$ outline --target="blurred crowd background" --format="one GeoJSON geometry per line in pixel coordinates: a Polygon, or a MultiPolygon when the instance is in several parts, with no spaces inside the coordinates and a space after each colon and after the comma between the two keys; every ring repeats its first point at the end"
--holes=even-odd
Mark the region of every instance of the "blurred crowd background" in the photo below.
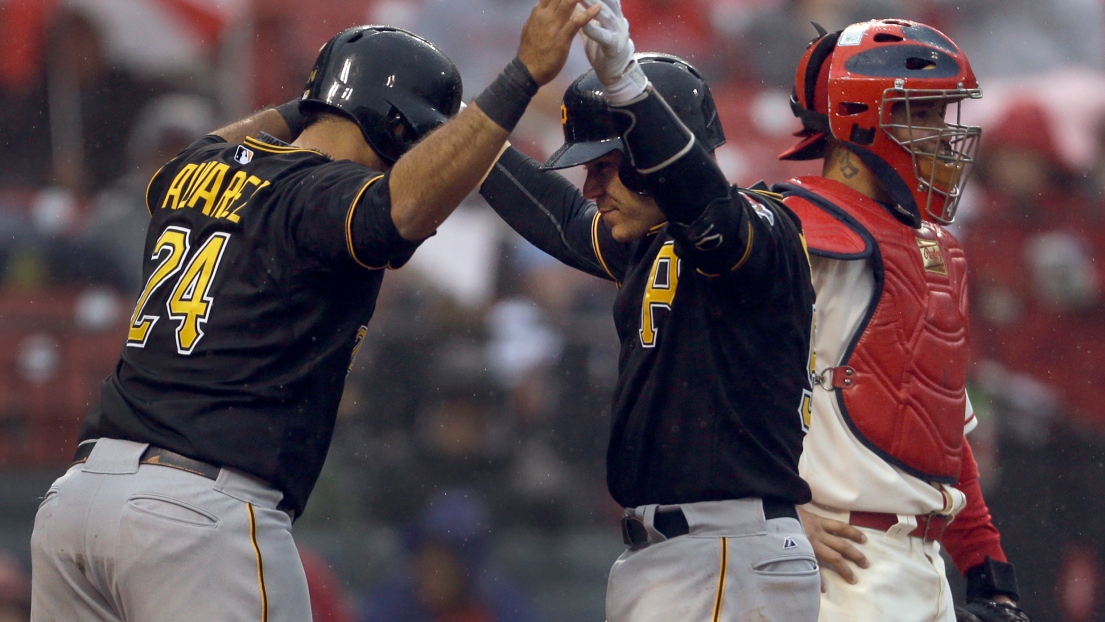
{"type": "MultiPolygon", "coordinates": [[[[319,621],[504,622],[602,620],[606,572],[621,550],[617,508],[606,493],[604,453],[618,349],[611,316],[614,285],[569,270],[518,238],[474,195],[426,242],[407,268],[389,274],[347,387],[332,450],[313,499],[296,527],[319,621]]],[[[796,62],[818,23],[831,30],[874,17],[915,18],[947,32],[968,53],[986,96],[965,106],[966,121],[984,125],[979,161],[954,230],[966,245],[971,273],[973,365],[971,396],[982,423],[971,439],[983,470],[984,489],[1020,578],[1024,605],[1039,622],[1105,621],[1105,420],[1099,393],[1105,371],[1105,0],[622,0],[638,50],[679,53],[700,68],[712,86],[729,141],[717,155],[730,180],[742,185],[818,172],[814,164],[776,161],[798,127],[787,106],[796,62]]],[[[0,622],[27,620],[29,537],[38,498],[67,465],[81,419],[116,358],[140,282],[140,258],[147,218],[143,195],[149,176],[181,147],[227,121],[297,96],[321,43],[346,26],[381,22],[409,28],[435,42],[459,65],[469,100],[491,81],[513,55],[531,0],[0,0],[0,622]]],[[[559,100],[567,84],[588,67],[579,45],[560,80],[542,90],[511,140],[540,160],[561,144],[559,100]]]]}

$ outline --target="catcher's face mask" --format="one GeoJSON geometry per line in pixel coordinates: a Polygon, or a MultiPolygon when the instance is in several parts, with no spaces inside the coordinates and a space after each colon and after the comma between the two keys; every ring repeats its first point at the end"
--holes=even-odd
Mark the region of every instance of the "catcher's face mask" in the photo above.
{"type": "Polygon", "coordinates": [[[803,121],[802,141],[779,157],[783,159],[806,159],[823,157],[824,139],[830,134],[851,150],[875,173],[903,215],[919,225],[921,218],[951,224],[978,145],[981,129],[960,123],[960,105],[964,100],[981,98],[981,91],[966,56],[949,38],[929,26],[907,20],[887,19],[856,23],[838,33],[824,33],[811,43],[799,64],[791,110],[803,121]],[[944,117],[950,110],[951,122],[944,117]]]}

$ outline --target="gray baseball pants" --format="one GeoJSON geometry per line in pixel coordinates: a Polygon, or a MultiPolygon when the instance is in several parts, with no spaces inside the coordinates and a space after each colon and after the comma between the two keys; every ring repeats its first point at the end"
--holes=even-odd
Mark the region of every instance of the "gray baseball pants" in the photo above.
{"type": "Polygon", "coordinates": [[[312,619],[304,569],[291,535],[290,515],[276,508],[283,494],[260,480],[231,469],[221,469],[216,480],[168,466],[139,463],[146,444],[100,438],[85,463],[72,465],[50,488],[39,507],[32,536],[32,622],[179,622],[185,620],[217,620],[221,622],[303,622],[312,619]]]}
{"type": "Polygon", "coordinates": [[[614,564],[609,577],[606,608],[608,622],[816,622],[820,600],[820,575],[814,552],[798,519],[787,517],[766,519],[760,498],[749,498],[678,505],[686,519],[687,534],[668,538],[654,526],[657,509],[677,506],[645,505],[630,510],[647,532],[647,541],[627,549],[614,564]]]}

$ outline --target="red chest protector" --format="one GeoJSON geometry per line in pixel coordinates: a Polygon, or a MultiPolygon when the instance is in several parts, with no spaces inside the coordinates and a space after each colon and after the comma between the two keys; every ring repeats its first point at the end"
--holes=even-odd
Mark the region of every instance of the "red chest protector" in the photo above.
{"type": "Polygon", "coordinates": [[[958,241],[942,227],[926,222],[917,230],[905,224],[878,203],[836,181],[818,177],[802,177],[774,189],[787,195],[784,203],[800,217],[811,254],[839,260],[869,259],[874,271],[874,292],[869,308],[840,363],[823,381],[832,383],[842,413],[856,437],[887,461],[926,481],[955,483],[960,475],[968,356],[968,311],[966,291],[966,258],[958,241]]]}

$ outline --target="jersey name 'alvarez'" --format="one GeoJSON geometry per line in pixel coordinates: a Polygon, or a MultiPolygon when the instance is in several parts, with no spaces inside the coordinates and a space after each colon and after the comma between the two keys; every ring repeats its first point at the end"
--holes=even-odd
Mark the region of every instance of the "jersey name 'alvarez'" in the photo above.
{"type": "Polygon", "coordinates": [[[217,218],[223,218],[236,223],[241,219],[237,212],[248,203],[255,193],[271,183],[243,170],[238,170],[228,178],[227,174],[230,170],[230,166],[222,162],[211,160],[197,164],[193,163],[185,165],[173,179],[160,206],[161,209],[179,209],[183,208],[198,209],[205,215],[217,218]]]}

